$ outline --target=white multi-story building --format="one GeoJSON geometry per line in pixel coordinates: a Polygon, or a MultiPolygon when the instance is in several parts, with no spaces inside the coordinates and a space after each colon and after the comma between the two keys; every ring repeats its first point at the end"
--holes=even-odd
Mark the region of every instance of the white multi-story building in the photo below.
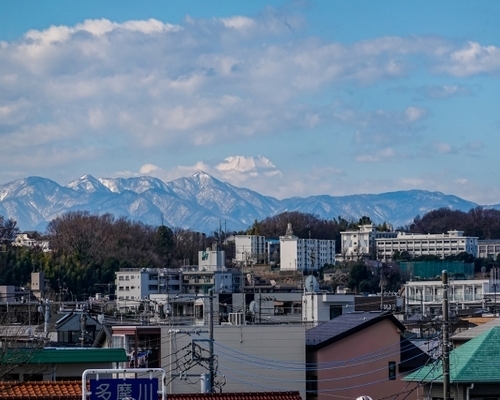
{"type": "Polygon", "coordinates": [[[167,298],[182,294],[196,294],[207,293],[210,288],[218,292],[232,293],[241,291],[241,271],[230,271],[225,268],[225,252],[215,248],[199,251],[199,265],[186,267],[180,269],[134,268],[123,268],[115,273],[115,279],[117,303],[119,308],[136,309],[146,299],[151,299],[153,295],[163,295],[167,298]]]}
{"type": "Polygon", "coordinates": [[[395,251],[402,252],[408,252],[412,257],[416,257],[426,255],[434,255],[443,258],[465,252],[475,257],[477,256],[477,249],[478,237],[469,237],[463,236],[463,231],[452,230],[447,233],[437,234],[421,234],[398,232],[397,237],[393,238],[380,238],[376,239],[376,250],[378,259],[387,261],[391,260],[395,251]]]}
{"type": "Polygon", "coordinates": [[[199,271],[221,271],[225,269],[225,252],[216,248],[211,249],[207,248],[206,250],[198,252],[198,267],[199,271]]]}
{"type": "Polygon", "coordinates": [[[341,232],[341,255],[344,260],[351,260],[363,257],[364,256],[368,256],[375,251],[375,242],[377,238],[393,238],[397,236],[397,232],[392,231],[392,226],[388,225],[389,231],[378,231],[373,224],[365,224],[367,225],[362,225],[356,230],[350,230],[341,232]]]}
{"type": "Polygon", "coordinates": [[[311,239],[300,239],[293,235],[291,224],[289,224],[285,236],[280,236],[280,271],[303,271],[318,270],[326,264],[335,264],[335,240],[311,239]]]}
{"type": "MultiPolygon", "coordinates": [[[[442,311],[443,293],[444,290],[442,281],[411,281],[406,283],[404,288],[405,312],[408,316],[418,313],[424,316],[440,315],[442,311]]],[[[451,311],[470,308],[485,308],[489,305],[487,299],[495,297],[492,281],[485,279],[480,280],[450,280],[448,294],[448,299],[451,311]]]]}
{"type": "Polygon", "coordinates": [[[150,294],[165,293],[175,294],[180,292],[180,270],[172,270],[152,268],[123,268],[115,273],[115,281],[117,304],[119,308],[137,309],[143,300],[149,298],[150,294]]]}
{"type": "Polygon", "coordinates": [[[490,239],[488,240],[478,240],[477,248],[477,258],[490,258],[495,260],[500,253],[500,239],[490,239]]]}
{"type": "Polygon", "coordinates": [[[243,264],[258,263],[264,262],[267,258],[266,249],[266,240],[265,236],[251,235],[235,235],[235,258],[236,262],[243,264]]]}

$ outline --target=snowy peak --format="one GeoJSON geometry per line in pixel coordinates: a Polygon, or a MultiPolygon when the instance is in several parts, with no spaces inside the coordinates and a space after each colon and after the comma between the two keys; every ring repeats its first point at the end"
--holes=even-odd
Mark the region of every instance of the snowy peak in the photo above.
{"type": "MultiPolygon", "coordinates": [[[[217,229],[222,220],[228,230],[245,230],[255,221],[287,211],[297,211],[316,215],[321,218],[330,219],[340,217],[356,220],[364,215],[368,216],[376,223],[388,222],[398,227],[411,223],[416,216],[444,207],[467,212],[478,205],[453,196],[420,190],[335,197],[326,195],[303,198],[297,197],[281,200],[220,181],[203,171],[199,171],[191,176],[177,179],[167,183],[155,178],[145,176],[129,178],[95,178],[90,175],[85,175],[63,187],[48,179],[35,177],[17,180],[0,186],[0,215],[16,220],[22,230],[42,229],[54,218],[68,211],[80,210],[95,213],[109,213],[117,217],[124,217],[157,226],[163,218],[169,226],[209,233],[217,229]]],[[[225,160],[235,168],[253,168],[252,161],[239,157],[225,160]]],[[[263,158],[262,165],[268,165],[263,158]]]]}
{"type": "Polygon", "coordinates": [[[66,187],[79,192],[89,193],[93,193],[101,191],[109,191],[99,180],[95,178],[91,175],[86,175],[81,176],[80,178],[69,183],[66,187]]]}
{"type": "Polygon", "coordinates": [[[102,185],[112,192],[115,193],[121,193],[125,191],[131,191],[140,194],[145,192],[149,190],[153,190],[168,191],[168,187],[166,186],[164,182],[159,179],[152,177],[144,176],[139,177],[125,178],[100,178],[99,181],[102,185]]]}

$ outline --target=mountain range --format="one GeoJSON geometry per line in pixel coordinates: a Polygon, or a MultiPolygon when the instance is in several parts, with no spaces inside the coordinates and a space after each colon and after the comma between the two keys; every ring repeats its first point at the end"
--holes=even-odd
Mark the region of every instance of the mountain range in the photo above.
{"type": "MultiPolygon", "coordinates": [[[[191,176],[177,179],[166,183],[159,179],[145,176],[128,178],[96,178],[87,174],[63,187],[48,178],[32,177],[16,180],[0,186],[0,215],[16,220],[20,229],[44,232],[49,221],[68,211],[86,211],[99,214],[109,213],[117,217],[124,217],[155,226],[163,223],[169,226],[209,233],[218,230],[220,226],[228,231],[246,230],[255,221],[287,211],[296,211],[313,214],[325,219],[342,217],[351,220],[357,220],[362,216],[367,215],[376,223],[388,222],[397,227],[408,225],[418,215],[422,216],[429,211],[444,207],[463,211],[467,211],[480,205],[452,195],[422,190],[412,190],[383,193],[340,196],[318,195],[304,198],[294,197],[281,200],[223,182],[204,172],[197,172],[191,176]]],[[[500,205],[487,207],[500,209],[500,205]]]]}

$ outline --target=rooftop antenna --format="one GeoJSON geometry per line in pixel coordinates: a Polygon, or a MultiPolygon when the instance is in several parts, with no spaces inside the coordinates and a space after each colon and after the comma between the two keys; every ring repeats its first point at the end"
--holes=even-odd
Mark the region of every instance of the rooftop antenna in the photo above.
{"type": "Polygon", "coordinates": [[[222,233],[221,220],[219,220],[219,239],[218,237],[219,245],[219,249],[222,245],[221,238],[222,233]]]}

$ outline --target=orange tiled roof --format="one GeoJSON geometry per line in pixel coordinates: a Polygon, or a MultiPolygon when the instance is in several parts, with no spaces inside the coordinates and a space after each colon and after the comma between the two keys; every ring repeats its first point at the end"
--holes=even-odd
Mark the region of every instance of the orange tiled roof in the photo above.
{"type": "MultiPolygon", "coordinates": [[[[81,381],[58,381],[54,382],[48,381],[37,381],[35,382],[0,382],[0,399],[11,400],[80,400],[82,395],[81,386],[81,381]]],[[[168,394],[168,400],[201,400],[205,399],[210,400],[301,400],[299,392],[253,392],[249,393],[236,393],[192,394],[168,394]]]]}
{"type": "Polygon", "coordinates": [[[81,385],[82,385],[81,381],[36,381],[32,382],[0,382],[0,398],[3,399],[28,400],[43,400],[47,399],[62,400],[72,400],[81,399],[82,394],[81,385]]]}

